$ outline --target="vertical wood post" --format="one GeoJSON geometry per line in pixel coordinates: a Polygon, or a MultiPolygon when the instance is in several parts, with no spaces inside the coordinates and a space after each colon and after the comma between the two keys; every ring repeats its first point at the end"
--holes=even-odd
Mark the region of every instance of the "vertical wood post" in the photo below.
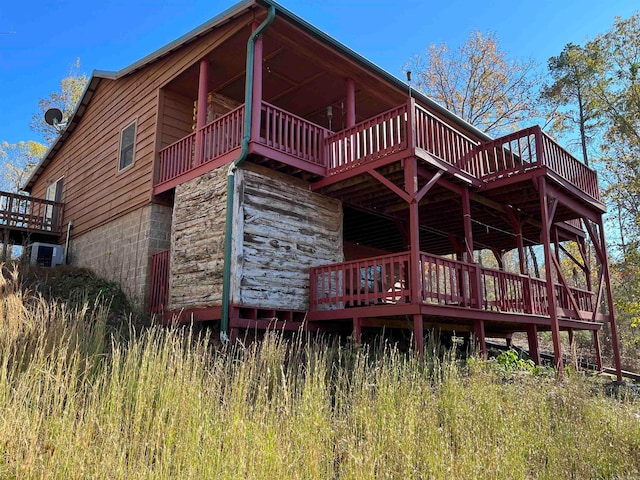
{"type": "MultiPolygon", "coordinates": [[[[262,105],[263,79],[263,39],[261,35],[255,40],[254,55],[253,83],[251,130],[251,141],[258,141],[260,136],[260,124],[262,105]]],[[[254,31],[259,27],[259,22],[254,22],[251,29],[254,31]]]]}
{"type": "Polygon", "coordinates": [[[361,319],[357,317],[353,317],[353,342],[357,344],[361,344],[361,319]]]}
{"type": "Polygon", "coordinates": [[[471,263],[473,262],[473,255],[474,247],[473,243],[472,222],[471,217],[470,196],[468,188],[463,188],[462,193],[462,198],[463,218],[465,237],[465,248],[466,262],[471,263]]]}
{"type": "Polygon", "coordinates": [[[551,323],[552,338],[554,347],[554,363],[559,376],[563,376],[563,365],[557,309],[557,304],[555,294],[555,281],[553,275],[553,265],[550,232],[551,227],[550,223],[546,187],[546,179],[540,176],[539,181],[540,204],[542,224],[541,240],[544,248],[545,270],[548,310],[551,323]]]}
{"type": "Polygon", "coordinates": [[[421,314],[413,314],[413,320],[414,332],[416,353],[419,359],[424,359],[424,322],[423,318],[421,314]]]}
{"type": "Polygon", "coordinates": [[[594,346],[598,371],[602,371],[603,368],[602,363],[601,349],[599,337],[598,332],[598,330],[593,330],[593,336],[594,346]]]}
{"type": "Polygon", "coordinates": [[[485,331],[484,321],[477,318],[474,322],[474,330],[477,344],[480,349],[482,359],[486,361],[488,357],[487,353],[485,331]]]}
{"type": "Polygon", "coordinates": [[[602,256],[601,261],[601,267],[603,270],[603,274],[602,279],[605,283],[605,287],[609,312],[609,321],[611,329],[612,343],[617,380],[620,382],[622,381],[622,374],[620,354],[619,348],[617,326],[614,311],[614,307],[607,253],[602,215],[597,223],[599,232],[599,239],[602,256]]]}
{"type": "Polygon", "coordinates": [[[536,324],[529,324],[527,327],[527,336],[529,348],[529,356],[537,366],[541,364],[541,360],[539,352],[538,333],[536,324]]]}
{"type": "Polygon", "coordinates": [[[10,231],[7,227],[3,231],[3,240],[2,257],[2,261],[7,263],[9,259],[8,256],[9,237],[10,231]]]}
{"type": "Polygon", "coordinates": [[[204,151],[203,132],[202,130],[206,124],[208,103],[207,99],[209,87],[208,83],[209,67],[209,59],[201,59],[200,64],[197,106],[196,132],[195,163],[197,165],[201,164],[204,160],[204,151]]]}
{"type": "MultiPolygon", "coordinates": [[[[409,207],[410,215],[409,227],[410,249],[410,276],[411,302],[415,304],[421,304],[423,300],[422,295],[421,282],[422,272],[420,264],[419,206],[415,196],[418,190],[417,160],[416,157],[411,157],[404,160],[405,164],[405,189],[412,197],[409,207]]],[[[423,330],[423,319],[421,314],[416,314],[413,316],[414,324],[414,331],[416,351],[417,355],[422,359],[424,353],[423,330]]]]}
{"type": "Polygon", "coordinates": [[[413,155],[415,154],[416,140],[416,116],[415,99],[411,97],[408,101],[407,104],[408,111],[407,112],[408,123],[407,126],[407,149],[409,149],[409,154],[413,155]]]}
{"type": "Polygon", "coordinates": [[[346,99],[347,103],[346,128],[350,128],[355,126],[356,122],[355,97],[355,83],[353,79],[347,77],[346,82],[347,92],[346,99]]]}

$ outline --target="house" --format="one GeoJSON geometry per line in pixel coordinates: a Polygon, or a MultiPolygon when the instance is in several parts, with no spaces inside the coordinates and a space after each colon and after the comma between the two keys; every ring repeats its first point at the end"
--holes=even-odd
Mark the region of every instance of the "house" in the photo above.
{"type": "Polygon", "coordinates": [[[620,366],[602,217],[604,211],[595,174],[535,126],[494,140],[271,0],[244,0],[188,34],[119,72],[95,71],[71,120],[24,186],[31,197],[1,197],[6,239],[35,235],[66,246],[70,263],[89,267],[123,285],[130,297],[156,314],[203,321],[220,320],[223,334],[243,328],[300,328],[352,331],[357,341],[363,328],[406,328],[414,332],[417,350],[421,352],[426,328],[475,334],[483,347],[485,335],[508,336],[515,332],[527,332],[531,355],[539,363],[538,332],[552,331],[557,365],[562,365],[560,331],[590,331],[600,363],[599,331],[610,325],[618,373],[620,366]],[[531,244],[544,246],[543,279],[530,272],[524,253],[531,244]],[[487,268],[474,260],[479,250],[494,251],[499,268],[487,268]],[[600,263],[598,282],[592,283],[593,259],[586,253],[589,238],[600,263]],[[560,260],[570,258],[579,281],[564,275],[560,260]],[[502,258],[505,251],[515,252],[515,268],[509,271],[502,258]]]}

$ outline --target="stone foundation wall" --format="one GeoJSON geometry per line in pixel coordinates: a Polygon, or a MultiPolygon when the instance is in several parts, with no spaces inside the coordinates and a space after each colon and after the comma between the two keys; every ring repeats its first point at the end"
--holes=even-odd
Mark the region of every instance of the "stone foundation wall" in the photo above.
{"type": "Polygon", "coordinates": [[[70,249],[70,259],[72,265],[89,268],[99,275],[119,283],[136,308],[146,309],[149,295],[151,255],[170,248],[171,208],[163,205],[151,204],[127,214],[71,240],[70,249]]]}

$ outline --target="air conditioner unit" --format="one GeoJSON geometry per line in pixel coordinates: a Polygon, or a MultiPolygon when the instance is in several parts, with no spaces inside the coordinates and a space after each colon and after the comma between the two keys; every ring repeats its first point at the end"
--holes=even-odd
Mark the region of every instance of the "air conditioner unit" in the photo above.
{"type": "Polygon", "coordinates": [[[63,264],[64,262],[64,247],[60,245],[35,242],[29,246],[29,257],[31,265],[36,265],[50,267],[63,264]]]}

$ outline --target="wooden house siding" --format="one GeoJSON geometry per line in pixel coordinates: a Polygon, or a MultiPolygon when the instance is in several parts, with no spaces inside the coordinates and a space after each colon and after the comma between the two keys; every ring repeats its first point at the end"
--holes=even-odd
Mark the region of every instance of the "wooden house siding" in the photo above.
{"type": "MultiPolygon", "coordinates": [[[[151,202],[153,167],[156,146],[159,89],[192,66],[201,58],[248,24],[248,15],[243,15],[147,66],[124,77],[114,80],[102,79],[80,123],[35,183],[31,193],[37,197],[44,197],[49,182],[65,176],[63,199],[65,203],[65,223],[74,220],[73,238],[80,235],[151,202]],[[135,144],[135,163],[130,167],[118,172],[118,154],[121,129],[135,120],[137,124],[135,144]]],[[[170,96],[168,103],[170,109],[175,99],[170,96]]],[[[177,119],[184,126],[184,114],[177,119]]],[[[173,135],[179,135],[179,131],[173,131],[173,135]]]]}
{"type": "Polygon", "coordinates": [[[162,91],[162,107],[161,124],[159,130],[161,134],[160,148],[163,148],[181,139],[190,134],[193,130],[193,100],[177,93],[169,91],[162,91]]]}
{"type": "Polygon", "coordinates": [[[344,261],[342,227],[343,214],[341,201],[311,192],[308,187],[276,172],[246,163],[236,175],[239,211],[240,218],[235,218],[235,236],[234,269],[231,277],[239,280],[237,287],[232,289],[232,304],[260,308],[302,310],[309,309],[309,267],[344,261]]]}

